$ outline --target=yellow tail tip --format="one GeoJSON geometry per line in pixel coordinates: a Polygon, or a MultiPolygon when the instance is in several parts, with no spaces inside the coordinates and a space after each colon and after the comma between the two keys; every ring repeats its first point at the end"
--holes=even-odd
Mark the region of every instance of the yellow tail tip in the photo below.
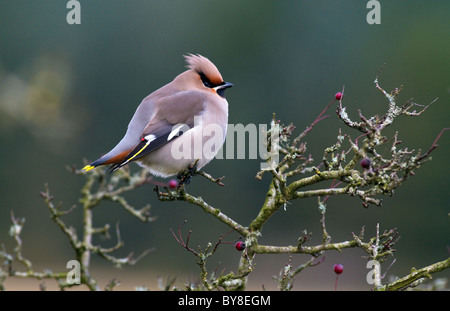
{"type": "Polygon", "coordinates": [[[90,165],[87,165],[81,169],[86,172],[90,170],[95,168],[95,166],[90,165]]]}

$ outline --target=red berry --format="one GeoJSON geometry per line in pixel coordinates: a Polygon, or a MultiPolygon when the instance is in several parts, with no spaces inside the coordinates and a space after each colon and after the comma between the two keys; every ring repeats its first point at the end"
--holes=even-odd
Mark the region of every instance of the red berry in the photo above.
{"type": "Polygon", "coordinates": [[[177,180],[173,179],[171,179],[168,183],[168,187],[171,189],[175,189],[177,188],[179,184],[177,180]]]}
{"type": "Polygon", "coordinates": [[[369,169],[371,164],[371,163],[370,159],[366,158],[365,158],[361,160],[360,164],[363,169],[369,169]]]}
{"type": "Polygon", "coordinates": [[[343,271],[343,265],[339,264],[335,264],[334,267],[334,272],[337,274],[341,274],[343,271]]]}
{"type": "Polygon", "coordinates": [[[235,244],[235,248],[239,251],[243,251],[245,248],[245,243],[241,241],[239,241],[235,244]]]}
{"type": "Polygon", "coordinates": [[[337,92],[335,95],[335,99],[338,100],[340,100],[341,99],[343,94],[341,93],[343,92],[337,92]]]}

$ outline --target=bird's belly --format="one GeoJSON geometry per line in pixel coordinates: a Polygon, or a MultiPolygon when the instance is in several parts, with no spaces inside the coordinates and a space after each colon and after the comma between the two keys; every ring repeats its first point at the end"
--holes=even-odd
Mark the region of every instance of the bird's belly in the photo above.
{"type": "Polygon", "coordinates": [[[198,127],[194,127],[175,139],[169,144],[165,145],[141,158],[137,162],[141,165],[147,167],[153,175],[167,177],[175,175],[187,169],[192,164],[197,163],[197,169],[200,169],[210,162],[217,154],[224,142],[224,135],[218,127],[216,132],[212,131],[207,132],[198,127]]]}

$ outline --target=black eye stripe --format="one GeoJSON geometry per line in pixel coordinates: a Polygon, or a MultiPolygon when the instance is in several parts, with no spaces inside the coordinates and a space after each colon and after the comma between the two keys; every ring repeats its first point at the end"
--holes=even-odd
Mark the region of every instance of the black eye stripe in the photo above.
{"type": "Polygon", "coordinates": [[[205,87],[212,88],[213,88],[217,86],[219,85],[214,85],[206,76],[203,72],[199,72],[200,77],[205,87]]]}

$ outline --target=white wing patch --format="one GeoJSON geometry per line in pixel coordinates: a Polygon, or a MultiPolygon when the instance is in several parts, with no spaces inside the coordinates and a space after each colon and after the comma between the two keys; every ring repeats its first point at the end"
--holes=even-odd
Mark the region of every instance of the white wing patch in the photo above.
{"type": "Polygon", "coordinates": [[[143,138],[149,142],[147,143],[149,143],[156,139],[156,136],[152,134],[148,134],[150,135],[147,135],[143,138]]]}
{"type": "Polygon", "coordinates": [[[189,127],[185,124],[178,124],[174,126],[172,130],[167,139],[169,141],[175,136],[177,136],[179,132],[182,128],[187,127],[189,130],[189,127]]]}

